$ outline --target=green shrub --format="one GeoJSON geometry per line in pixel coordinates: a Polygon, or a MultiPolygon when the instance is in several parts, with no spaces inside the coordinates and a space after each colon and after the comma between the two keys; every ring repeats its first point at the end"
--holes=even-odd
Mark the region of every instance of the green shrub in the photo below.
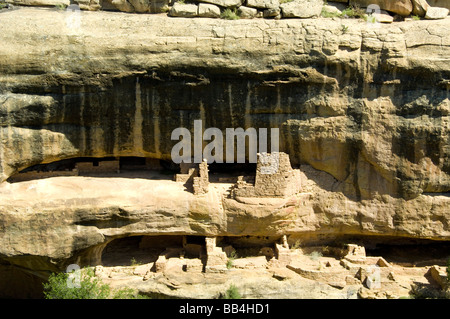
{"type": "Polygon", "coordinates": [[[352,5],[342,11],[341,17],[356,18],[365,18],[366,16],[366,12],[358,6],[356,6],[352,5]]]}
{"type": "Polygon", "coordinates": [[[314,251],[310,254],[309,255],[310,259],[314,261],[316,261],[322,257],[323,256],[321,252],[315,251],[314,251]]]}
{"type": "Polygon", "coordinates": [[[146,298],[136,294],[134,290],[130,288],[124,288],[117,290],[113,290],[109,285],[104,283],[99,279],[94,276],[94,272],[92,268],[86,268],[88,269],[78,270],[75,274],[80,281],[73,282],[73,278],[69,278],[70,273],[54,273],[50,275],[47,282],[43,284],[44,290],[44,297],[47,299],[123,299],[146,298]],[[74,285],[69,285],[70,282],[74,285]]]}
{"type": "Polygon", "coordinates": [[[237,287],[235,285],[231,284],[229,288],[226,291],[224,295],[223,293],[220,297],[220,299],[241,299],[241,296],[239,292],[237,287]]]}
{"type": "Polygon", "coordinates": [[[331,12],[326,10],[326,8],[322,8],[321,15],[322,17],[326,18],[341,17],[342,14],[338,12],[331,12]]]}
{"type": "Polygon", "coordinates": [[[411,286],[410,297],[413,299],[446,299],[447,297],[445,292],[441,290],[426,284],[416,283],[411,286]]]}
{"type": "Polygon", "coordinates": [[[231,20],[235,20],[240,18],[237,13],[236,10],[237,9],[230,9],[228,8],[223,11],[222,12],[220,16],[223,19],[231,20]]]}
{"type": "Polygon", "coordinates": [[[226,265],[227,269],[230,269],[233,265],[233,260],[237,258],[237,254],[235,250],[233,250],[230,255],[230,256],[227,261],[226,265]]]}
{"type": "Polygon", "coordinates": [[[55,5],[55,8],[58,10],[65,10],[67,6],[64,4],[59,3],[55,5]]]}
{"type": "Polygon", "coordinates": [[[134,257],[132,259],[131,257],[130,264],[132,267],[138,266],[143,264],[142,263],[137,261],[134,257]]]}

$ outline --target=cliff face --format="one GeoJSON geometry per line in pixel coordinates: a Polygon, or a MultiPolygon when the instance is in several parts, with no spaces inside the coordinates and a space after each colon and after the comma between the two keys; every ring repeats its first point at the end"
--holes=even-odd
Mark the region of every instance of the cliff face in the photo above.
{"type": "Polygon", "coordinates": [[[112,238],[133,234],[193,234],[209,236],[232,235],[274,236],[283,234],[311,236],[315,234],[392,236],[449,240],[450,144],[449,90],[450,82],[450,20],[401,22],[372,28],[362,21],[334,19],[250,20],[170,19],[160,15],[131,15],[101,12],[82,12],[80,28],[69,28],[67,13],[48,9],[22,8],[1,14],[0,29],[5,30],[0,36],[0,177],[2,184],[0,255],[10,263],[36,270],[54,269],[83,253],[89,261],[99,259],[91,247],[101,247],[112,238]],[[181,189],[146,192],[143,184],[140,193],[124,193],[116,188],[119,200],[109,193],[84,193],[84,198],[66,183],[30,191],[31,183],[18,186],[5,182],[7,178],[33,165],[80,157],[112,157],[135,156],[170,160],[172,130],[179,127],[192,128],[196,119],[201,119],[205,128],[280,128],[280,150],[289,154],[292,165],[302,170],[302,194],[281,202],[260,201],[264,206],[214,195],[195,198],[181,189]],[[181,199],[182,205],[172,202],[175,197],[181,199]],[[51,192],[61,186],[66,192],[51,192]]]}
{"type": "Polygon", "coordinates": [[[446,32],[448,20],[405,22],[371,29],[362,21],[321,19],[276,21],[268,20],[223,21],[204,19],[168,19],[157,15],[147,16],[83,12],[80,29],[71,29],[66,25],[67,13],[49,10],[22,9],[2,14],[2,25],[15,25],[7,34],[2,35],[1,85],[2,97],[1,120],[2,152],[0,169],[2,180],[29,166],[71,157],[92,156],[98,157],[131,155],[170,159],[170,151],[175,142],[170,140],[171,131],[178,127],[192,128],[194,119],[202,119],[205,128],[280,127],[281,149],[289,154],[293,164],[307,164],[329,173],[340,182],[349,182],[352,186],[345,191],[364,199],[378,193],[402,197],[413,197],[425,192],[448,192],[450,188],[449,172],[448,121],[449,36],[446,32]]]}

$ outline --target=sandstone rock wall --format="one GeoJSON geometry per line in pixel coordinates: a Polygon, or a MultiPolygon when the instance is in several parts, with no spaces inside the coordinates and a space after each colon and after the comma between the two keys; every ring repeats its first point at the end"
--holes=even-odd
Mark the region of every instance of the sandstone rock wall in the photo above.
{"type": "Polygon", "coordinates": [[[1,181],[29,166],[74,157],[143,156],[170,160],[172,130],[179,127],[193,128],[193,120],[202,119],[205,128],[252,128],[276,127],[280,129],[280,150],[289,154],[292,165],[309,164],[332,175],[344,188],[344,194],[357,198],[370,198],[376,194],[387,194],[398,197],[413,198],[423,193],[444,193],[449,191],[449,133],[448,66],[449,38],[446,32],[448,22],[411,21],[375,29],[368,28],[364,22],[353,21],[315,20],[267,21],[173,20],[162,17],[132,16],[109,13],[85,13],[79,34],[62,36],[59,30],[66,30],[64,14],[52,11],[39,11],[40,15],[34,15],[32,9],[23,9],[4,14],[0,24],[16,26],[2,37],[0,83],[2,105],[0,111],[2,141],[0,171],[1,181]],[[36,21],[31,25],[20,21],[36,21]],[[33,39],[32,43],[18,39],[33,39]]]}

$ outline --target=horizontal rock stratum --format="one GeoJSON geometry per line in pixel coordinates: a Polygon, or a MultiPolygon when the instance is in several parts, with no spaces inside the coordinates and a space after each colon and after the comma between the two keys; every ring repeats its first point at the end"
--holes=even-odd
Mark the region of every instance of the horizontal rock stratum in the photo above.
{"type": "Polygon", "coordinates": [[[449,241],[450,237],[449,221],[450,187],[450,126],[449,122],[450,50],[449,19],[433,21],[409,21],[371,27],[363,21],[334,19],[234,20],[168,18],[162,15],[134,15],[110,12],[82,12],[77,25],[66,12],[49,9],[22,8],[0,14],[0,48],[0,230],[0,255],[5,262],[28,269],[35,274],[60,268],[75,260],[97,261],[102,248],[114,238],[135,235],[271,236],[288,235],[302,237],[357,235],[449,241]],[[28,167],[72,158],[145,157],[169,161],[172,146],[171,133],[177,127],[192,129],[195,119],[202,119],[205,128],[280,128],[280,150],[288,154],[293,166],[301,170],[302,192],[282,200],[262,198],[259,202],[229,198],[221,187],[214,184],[206,195],[196,196],[170,180],[113,179],[66,177],[10,184],[5,180],[28,167]]]}

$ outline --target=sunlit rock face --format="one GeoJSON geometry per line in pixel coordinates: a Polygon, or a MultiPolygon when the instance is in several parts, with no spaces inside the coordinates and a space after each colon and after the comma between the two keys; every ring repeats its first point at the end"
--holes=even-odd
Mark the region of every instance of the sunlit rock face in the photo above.
{"type": "Polygon", "coordinates": [[[0,179],[2,183],[0,254],[9,263],[40,271],[55,269],[75,260],[96,261],[104,244],[117,237],[142,234],[200,234],[206,236],[280,236],[284,234],[313,237],[319,234],[395,236],[449,240],[450,144],[449,103],[450,53],[449,20],[401,22],[374,28],[361,21],[324,19],[286,20],[250,20],[170,19],[166,17],[99,12],[82,12],[80,28],[68,28],[65,12],[22,8],[1,15],[0,28],[8,31],[0,35],[0,179]],[[116,182],[117,197],[100,191],[106,184],[65,188],[70,182],[47,185],[9,184],[6,179],[31,166],[80,157],[119,157],[134,156],[171,161],[171,148],[179,141],[171,139],[172,130],[181,127],[193,130],[194,120],[202,120],[204,128],[280,128],[280,151],[289,154],[291,165],[301,171],[301,193],[280,203],[263,198],[259,203],[226,198],[223,192],[213,189],[203,197],[196,197],[179,186],[143,191],[156,184],[130,184],[125,192],[121,181],[116,182]],[[172,194],[182,199],[174,203],[172,194]]]}

